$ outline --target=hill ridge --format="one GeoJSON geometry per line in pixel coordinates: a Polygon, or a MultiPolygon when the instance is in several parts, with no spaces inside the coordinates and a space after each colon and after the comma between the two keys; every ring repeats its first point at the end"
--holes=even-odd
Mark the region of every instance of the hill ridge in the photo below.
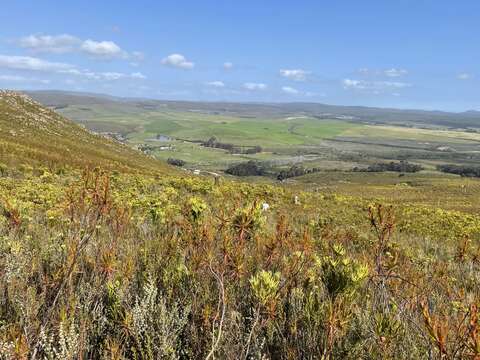
{"type": "Polygon", "coordinates": [[[87,166],[100,166],[111,169],[151,171],[164,171],[167,167],[160,162],[149,157],[123,144],[93,133],[54,111],[45,107],[24,93],[8,90],[0,90],[0,99],[0,161],[10,166],[33,163],[55,167],[69,166],[77,168],[87,166]]]}

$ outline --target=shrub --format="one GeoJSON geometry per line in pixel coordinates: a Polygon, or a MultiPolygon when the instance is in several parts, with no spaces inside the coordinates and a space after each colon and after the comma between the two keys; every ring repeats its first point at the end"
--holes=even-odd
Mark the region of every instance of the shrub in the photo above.
{"type": "Polygon", "coordinates": [[[406,161],[402,160],[400,162],[380,163],[374,164],[369,166],[365,169],[355,168],[352,170],[363,172],[383,172],[388,171],[406,173],[414,173],[423,170],[423,167],[419,165],[410,163],[406,161]]]}
{"type": "Polygon", "coordinates": [[[226,170],[224,171],[227,173],[231,175],[240,176],[261,176],[265,174],[265,169],[258,163],[254,161],[248,161],[248,162],[237,164],[232,166],[226,170]]]}
{"type": "Polygon", "coordinates": [[[462,165],[446,164],[444,165],[438,165],[437,168],[440,171],[447,173],[456,174],[465,177],[480,177],[480,166],[470,165],[462,165]]]}
{"type": "Polygon", "coordinates": [[[276,179],[281,181],[286,179],[289,178],[301,176],[312,173],[315,173],[320,171],[321,170],[317,168],[307,169],[302,167],[302,166],[295,165],[293,166],[287,170],[283,170],[279,172],[276,179]]]}
{"type": "Polygon", "coordinates": [[[167,163],[174,166],[183,167],[186,163],[186,162],[180,159],[170,158],[168,158],[167,161],[167,163]]]}

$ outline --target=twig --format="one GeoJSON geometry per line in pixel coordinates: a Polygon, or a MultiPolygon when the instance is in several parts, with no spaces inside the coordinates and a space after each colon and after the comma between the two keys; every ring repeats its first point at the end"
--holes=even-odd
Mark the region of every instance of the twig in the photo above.
{"type": "MultiPolygon", "coordinates": [[[[225,305],[225,295],[223,278],[223,274],[220,276],[214,271],[210,262],[209,266],[210,270],[216,279],[218,284],[219,290],[219,302],[218,307],[222,307],[221,315],[218,327],[218,333],[215,339],[215,326],[213,326],[212,333],[212,346],[211,350],[207,356],[206,359],[214,358],[214,354],[217,347],[221,339],[222,334],[222,330],[225,313],[226,306],[225,305]]],[[[218,315],[218,309],[217,312],[218,315]]]]}

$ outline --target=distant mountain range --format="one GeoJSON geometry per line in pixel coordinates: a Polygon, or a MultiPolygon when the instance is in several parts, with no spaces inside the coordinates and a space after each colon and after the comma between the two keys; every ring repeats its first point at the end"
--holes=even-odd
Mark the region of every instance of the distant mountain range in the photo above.
{"type": "Polygon", "coordinates": [[[317,103],[298,102],[294,103],[250,103],[216,102],[170,101],[136,98],[123,98],[100,94],[60,91],[25,91],[29,96],[48,107],[59,109],[73,105],[81,105],[87,107],[91,105],[102,105],[110,107],[120,106],[128,108],[132,111],[139,110],[158,110],[167,108],[171,110],[208,113],[246,117],[267,117],[271,118],[303,115],[325,119],[335,118],[350,121],[398,125],[405,126],[463,128],[480,129],[480,111],[473,110],[459,113],[436,111],[367,107],[359,106],[342,106],[317,103]]]}

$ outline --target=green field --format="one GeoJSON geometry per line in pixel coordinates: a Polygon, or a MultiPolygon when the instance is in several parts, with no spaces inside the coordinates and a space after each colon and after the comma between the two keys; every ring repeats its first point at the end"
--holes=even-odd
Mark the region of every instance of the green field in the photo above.
{"type": "Polygon", "coordinates": [[[153,109],[120,102],[115,104],[70,105],[59,109],[64,115],[99,133],[112,133],[121,135],[129,146],[149,147],[148,153],[159,159],[177,158],[185,161],[187,168],[221,172],[234,164],[251,160],[258,161],[275,171],[299,164],[311,168],[318,168],[328,171],[335,170],[348,171],[356,167],[364,167],[374,163],[405,159],[418,164],[433,172],[438,164],[451,163],[470,164],[480,160],[480,134],[459,129],[432,127],[395,126],[388,124],[369,124],[351,120],[320,118],[298,114],[273,115],[269,113],[245,116],[240,113],[194,110],[176,109],[165,106],[157,106],[153,109]],[[199,143],[215,136],[219,142],[241,146],[261,146],[263,151],[256,154],[233,154],[225,150],[202,147],[199,143]],[[159,135],[162,141],[155,140],[159,135]]]}

